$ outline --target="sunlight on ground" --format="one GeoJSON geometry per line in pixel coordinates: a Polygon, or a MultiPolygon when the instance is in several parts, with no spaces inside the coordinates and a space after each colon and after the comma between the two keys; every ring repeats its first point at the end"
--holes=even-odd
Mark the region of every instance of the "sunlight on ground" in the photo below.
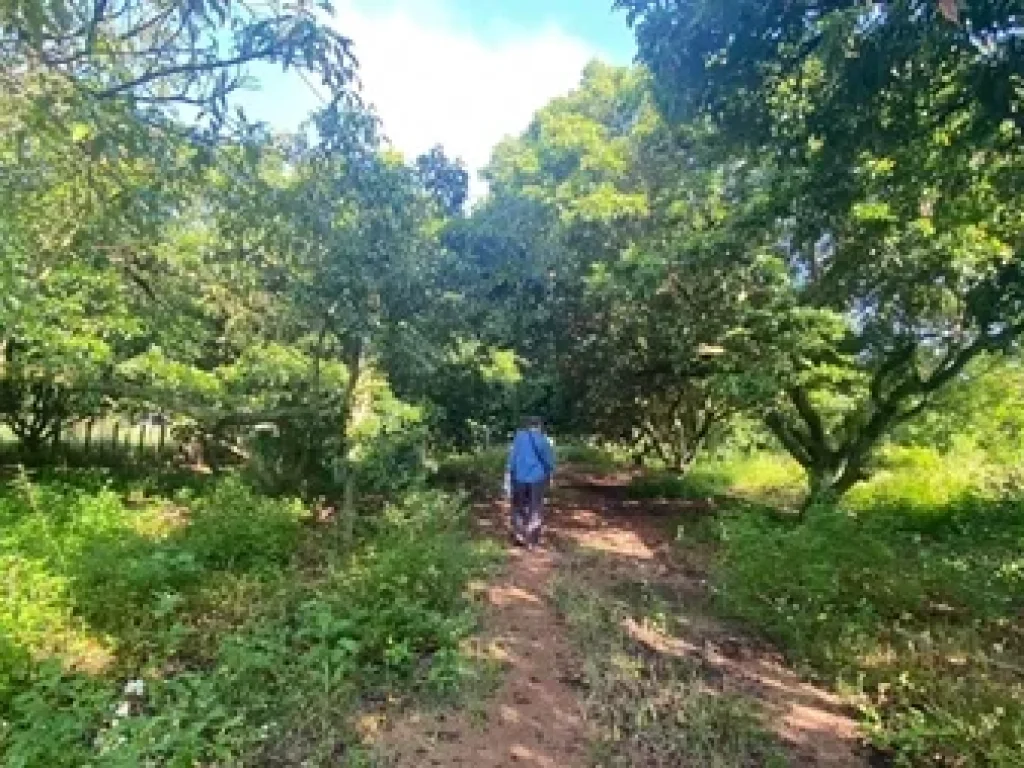
{"type": "Polygon", "coordinates": [[[515,601],[519,601],[536,604],[540,604],[541,600],[537,595],[514,585],[497,585],[489,588],[487,592],[489,601],[494,605],[501,607],[506,606],[515,601]]]}
{"type": "Polygon", "coordinates": [[[123,568],[127,565],[92,550],[100,542],[133,539],[141,543],[159,543],[188,523],[182,509],[169,504],[158,506],[144,499],[129,499],[121,513],[111,514],[118,509],[112,497],[101,496],[83,506],[83,512],[73,524],[39,515],[26,516],[10,524],[2,531],[6,549],[23,554],[1,557],[0,563],[7,576],[7,597],[3,606],[8,616],[0,615],[11,639],[23,645],[37,662],[56,656],[66,670],[99,675],[109,670],[115,659],[118,644],[113,637],[90,626],[88,622],[75,614],[82,581],[97,580],[103,569],[123,568]],[[79,572],[84,566],[91,570],[79,572]]]}
{"type": "Polygon", "coordinates": [[[557,763],[548,756],[539,753],[521,744],[516,744],[510,751],[510,755],[514,761],[521,763],[538,766],[542,768],[561,768],[557,763]]]}

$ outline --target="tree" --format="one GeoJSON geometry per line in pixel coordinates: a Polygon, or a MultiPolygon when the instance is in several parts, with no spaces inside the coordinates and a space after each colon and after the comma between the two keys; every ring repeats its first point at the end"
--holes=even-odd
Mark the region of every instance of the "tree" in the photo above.
{"type": "Polygon", "coordinates": [[[707,268],[707,257],[679,231],[667,254],[646,240],[616,263],[594,271],[588,279],[587,299],[593,330],[581,341],[570,386],[587,421],[598,434],[637,447],[642,454],[656,458],[672,471],[687,472],[707,442],[735,415],[758,397],[765,377],[758,371],[755,361],[766,353],[752,345],[751,331],[758,321],[760,298],[749,274],[735,268],[717,275],[707,268]]]}
{"type": "Polygon", "coordinates": [[[808,472],[812,500],[842,494],[864,476],[872,450],[894,427],[919,413],[979,355],[1009,347],[1024,329],[1024,279],[1020,250],[1022,221],[1010,211],[1019,210],[1024,166],[1019,79],[1022,40],[1013,21],[1022,9],[1018,2],[966,3],[963,28],[947,24],[932,3],[904,1],[866,7],[858,3],[708,2],[653,3],[640,0],[619,3],[630,8],[644,62],[652,69],[661,106],[673,117],[712,123],[720,156],[761,166],[770,196],[750,231],[758,249],[767,238],[786,267],[789,286],[778,299],[788,314],[778,320],[789,348],[789,363],[779,371],[780,399],[766,410],[767,424],[808,472]]]}
{"type": "Polygon", "coordinates": [[[713,117],[734,139],[742,135],[754,142],[770,137],[774,124],[767,109],[788,81],[799,89],[822,89],[823,80],[846,84],[847,91],[833,91],[835,98],[870,99],[895,80],[903,79],[908,90],[925,87],[923,78],[939,74],[947,78],[947,106],[973,106],[967,119],[990,124],[1011,120],[1020,127],[1024,119],[1015,105],[1019,97],[1011,83],[1019,76],[1023,42],[1018,23],[1024,7],[1019,0],[896,0],[867,4],[854,0],[811,0],[801,3],[749,0],[615,0],[636,31],[641,58],[654,75],[661,104],[672,118],[687,120],[699,114],[713,117]],[[824,68],[813,74],[805,69],[808,62],[821,62],[824,68]],[[948,23],[954,6],[957,23],[948,23]]]}
{"type": "Polygon", "coordinates": [[[432,226],[434,205],[416,170],[406,165],[399,156],[382,151],[376,118],[366,110],[340,105],[320,111],[303,133],[267,150],[260,160],[260,171],[248,187],[229,187],[230,203],[218,207],[217,237],[228,258],[241,249],[245,261],[255,266],[259,295],[284,298],[280,313],[269,316],[261,332],[303,349],[310,362],[303,388],[292,387],[294,407],[306,407],[306,443],[295,452],[301,463],[295,474],[313,478],[332,474],[343,489],[346,512],[354,504],[354,469],[355,433],[368,407],[360,398],[381,367],[386,368],[390,344],[403,342],[406,330],[413,334],[433,298],[427,289],[439,250],[432,226]],[[331,365],[343,371],[340,383],[324,376],[331,365]]]}
{"type": "Polygon", "coordinates": [[[416,159],[416,167],[423,185],[435,198],[444,216],[451,217],[458,216],[463,212],[468,196],[469,175],[462,161],[449,159],[441,146],[436,146],[416,159]]]}
{"type": "MultiPolygon", "coordinates": [[[[51,105],[60,104],[56,115],[46,114],[44,91],[5,93],[0,99],[4,131],[0,132],[0,155],[5,171],[0,176],[0,250],[5,268],[0,276],[0,336],[4,349],[0,383],[4,391],[4,419],[34,453],[43,437],[56,435],[64,423],[96,411],[119,359],[147,329],[144,307],[157,299],[152,278],[162,236],[184,191],[195,179],[191,150],[175,137],[159,133],[133,119],[133,111],[113,102],[99,114],[92,111],[70,90],[58,87],[49,95],[51,105]]],[[[33,82],[33,89],[45,85],[45,80],[33,82]]]]}
{"type": "Polygon", "coordinates": [[[548,419],[565,428],[583,431],[593,428],[579,393],[586,360],[580,353],[598,331],[587,297],[587,276],[595,266],[618,258],[645,211],[646,200],[632,171],[631,160],[646,117],[652,116],[642,73],[595,62],[586,67],[579,88],[541,109],[523,135],[499,144],[485,173],[493,194],[474,218],[479,233],[476,257],[481,263],[480,273],[489,278],[491,304],[503,307],[498,315],[506,325],[499,344],[514,348],[524,361],[524,382],[536,389],[522,407],[543,407],[548,419]]]}
{"type": "Polygon", "coordinates": [[[129,103],[142,116],[165,115],[179,107],[194,109],[214,133],[222,127],[229,114],[229,96],[246,82],[248,64],[267,62],[295,68],[318,79],[336,99],[349,95],[356,71],[350,41],[320,21],[317,12],[331,13],[329,3],[291,5],[274,9],[237,0],[216,0],[200,3],[162,2],[158,0],[101,0],[73,3],[58,0],[13,0],[0,6],[0,59],[4,64],[3,82],[8,88],[21,90],[26,81],[38,77],[70,86],[81,99],[93,102],[115,99],[129,103]]]}
{"type": "Polygon", "coordinates": [[[228,196],[216,200],[209,190],[223,188],[222,173],[232,175],[230,186],[243,189],[252,176],[245,163],[226,162],[232,155],[251,156],[267,137],[244,121],[225,137],[229,95],[242,84],[249,64],[261,61],[293,66],[319,77],[338,101],[348,95],[353,73],[348,41],[319,22],[309,7],[273,12],[235,3],[187,4],[129,0],[107,3],[13,2],[0,7],[0,60],[3,64],[0,129],[0,338],[5,352],[0,373],[5,420],[32,450],[64,425],[116,400],[124,407],[150,405],[208,417],[243,406],[242,398],[231,398],[214,371],[237,364],[243,315],[257,297],[251,289],[253,270],[243,259],[208,260],[211,243],[191,221],[207,219],[228,196]]]}
{"type": "Polygon", "coordinates": [[[750,355],[743,327],[752,325],[761,300],[764,265],[756,260],[730,262],[735,246],[715,228],[734,205],[729,187],[740,170],[700,164],[699,132],[677,132],[664,124],[654,107],[644,70],[594,64],[587,66],[579,89],[541,109],[524,135],[500,145],[487,172],[493,194],[470,220],[467,250],[486,288],[492,328],[495,314],[509,323],[497,340],[513,347],[527,360],[526,380],[542,371],[557,384],[564,426],[630,442],[679,471],[687,469],[711,431],[751,394],[754,378],[739,369],[737,354],[750,355]]]}

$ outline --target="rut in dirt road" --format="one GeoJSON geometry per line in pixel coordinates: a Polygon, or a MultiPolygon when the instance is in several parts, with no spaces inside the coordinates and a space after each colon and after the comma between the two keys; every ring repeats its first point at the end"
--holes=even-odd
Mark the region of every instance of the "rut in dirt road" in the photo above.
{"type": "MultiPolygon", "coordinates": [[[[478,592],[487,604],[478,648],[503,666],[501,685],[480,711],[407,715],[391,726],[379,741],[387,766],[540,766],[547,768],[604,765],[763,765],[770,755],[781,755],[782,764],[816,766],[865,766],[858,752],[855,723],[832,696],[801,681],[770,648],[730,631],[710,614],[702,563],[681,562],[671,543],[668,521],[683,508],[627,502],[622,478],[598,478],[572,472],[553,493],[543,547],[530,553],[510,546],[507,566],[478,592]],[[593,644],[574,635],[572,611],[603,596],[628,591],[633,584],[663,595],[681,615],[671,633],[628,614],[616,615],[615,625],[600,629],[593,644]],[[631,673],[639,679],[668,679],[666,669],[687,670],[674,689],[644,689],[647,700],[633,700],[645,686],[628,681],[621,691],[609,682],[616,670],[596,672],[588,653],[612,634],[622,635],[622,645],[609,648],[607,655],[634,657],[647,666],[631,673]],[[632,723],[637,708],[665,706],[684,708],[696,706],[688,721],[668,723],[663,738],[632,723]],[[688,733],[697,714],[733,713],[718,702],[735,701],[755,714],[750,718],[720,723],[722,734],[688,733]],[[565,611],[557,609],[553,596],[572,589],[565,611]],[[722,752],[701,757],[693,745],[722,752]],[[767,747],[754,731],[764,731],[767,747]]],[[[505,504],[481,505],[477,522],[482,534],[507,540],[505,504]]]]}

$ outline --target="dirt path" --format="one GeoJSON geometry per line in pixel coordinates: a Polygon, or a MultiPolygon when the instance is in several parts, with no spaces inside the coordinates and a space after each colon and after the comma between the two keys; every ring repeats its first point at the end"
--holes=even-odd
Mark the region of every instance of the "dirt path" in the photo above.
{"type": "MultiPolygon", "coordinates": [[[[410,713],[391,725],[380,737],[384,764],[404,768],[435,766],[579,768],[596,765],[589,748],[591,733],[579,684],[581,659],[551,601],[552,580],[568,569],[589,580],[594,587],[641,582],[672,593],[674,604],[685,606],[685,617],[672,636],[634,622],[624,627],[633,639],[651,653],[692,660],[701,671],[709,691],[748,697],[764,715],[764,722],[785,745],[793,764],[811,766],[865,766],[856,750],[856,725],[834,697],[800,680],[769,647],[730,631],[710,614],[703,562],[681,560],[670,539],[668,522],[686,507],[629,502],[623,493],[627,477],[593,477],[577,472],[564,475],[551,504],[544,546],[531,553],[510,547],[508,565],[490,583],[479,585],[478,593],[487,603],[483,632],[476,640],[478,650],[503,665],[500,688],[480,706],[452,713],[410,713]],[[588,567],[581,570],[579,553],[585,553],[588,567]]],[[[506,541],[504,504],[480,505],[478,523],[482,533],[506,541]]]]}
{"type": "MultiPolygon", "coordinates": [[[[463,711],[455,713],[414,714],[400,721],[384,737],[386,764],[406,768],[425,766],[539,766],[550,768],[585,766],[586,740],[584,724],[576,695],[564,680],[572,672],[571,651],[547,597],[547,590],[562,555],[549,546],[529,553],[510,547],[508,565],[492,583],[479,586],[480,596],[488,602],[484,633],[477,640],[477,650],[503,666],[503,680],[496,694],[487,701],[486,711],[463,711]]],[[[500,537],[501,511],[484,505],[479,523],[483,530],[500,537]]]]}

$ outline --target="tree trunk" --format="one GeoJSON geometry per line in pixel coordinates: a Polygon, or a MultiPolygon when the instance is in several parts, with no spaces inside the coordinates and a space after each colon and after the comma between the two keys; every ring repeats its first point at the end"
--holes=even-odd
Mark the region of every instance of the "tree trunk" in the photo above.
{"type": "Polygon", "coordinates": [[[867,458],[878,437],[863,431],[860,440],[845,442],[837,447],[833,445],[820,418],[811,405],[808,397],[802,390],[795,388],[788,393],[803,423],[790,422],[780,413],[769,413],[765,423],[790,454],[807,471],[808,493],[800,511],[802,518],[810,508],[832,506],[855,485],[866,477],[864,470],[867,458]]]}
{"type": "Polygon", "coordinates": [[[364,364],[365,343],[362,338],[351,340],[346,355],[346,366],[349,374],[342,400],[342,408],[339,428],[341,432],[338,465],[340,472],[340,483],[342,491],[342,502],[339,512],[345,540],[350,543],[354,538],[356,493],[356,479],[351,454],[352,447],[349,434],[355,410],[357,390],[364,364]]]}
{"type": "Polygon", "coordinates": [[[805,467],[808,479],[808,494],[799,512],[802,518],[811,508],[834,506],[851,488],[866,477],[863,463],[850,456],[833,456],[834,461],[805,467]]]}
{"type": "MultiPolygon", "coordinates": [[[[324,316],[314,352],[312,383],[310,395],[310,404],[316,411],[321,411],[323,406],[321,387],[321,372],[328,335],[332,329],[331,310],[327,310],[324,316]]],[[[319,436],[314,430],[310,430],[302,445],[301,454],[297,463],[300,487],[305,485],[311,475],[320,473],[325,468],[314,460],[317,455],[317,448],[316,441],[319,436]]]]}
{"type": "Polygon", "coordinates": [[[660,424],[645,418],[641,423],[641,433],[646,438],[649,451],[663,462],[668,469],[681,475],[689,471],[703,447],[716,417],[711,412],[680,400],[673,408],[672,419],[660,424]]]}

